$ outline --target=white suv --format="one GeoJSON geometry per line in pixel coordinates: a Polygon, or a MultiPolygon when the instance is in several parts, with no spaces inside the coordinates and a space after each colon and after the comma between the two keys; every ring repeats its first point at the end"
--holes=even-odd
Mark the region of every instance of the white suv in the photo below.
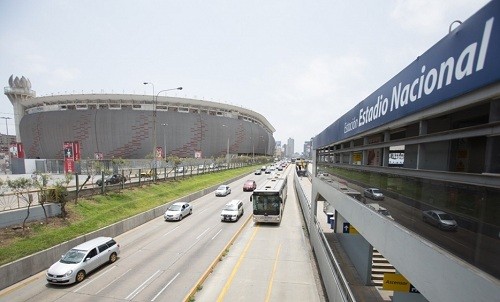
{"type": "Polygon", "coordinates": [[[110,237],[98,237],[77,246],[67,252],[59,261],[55,263],[47,270],[46,275],[47,282],[54,284],[61,284],[78,283],[84,280],[87,274],[91,272],[107,262],[114,263],[117,259],[119,252],[119,245],[110,237]]]}
{"type": "Polygon", "coordinates": [[[243,202],[240,200],[233,200],[226,204],[221,213],[221,221],[237,221],[243,215],[244,211],[243,206],[243,202]]]}

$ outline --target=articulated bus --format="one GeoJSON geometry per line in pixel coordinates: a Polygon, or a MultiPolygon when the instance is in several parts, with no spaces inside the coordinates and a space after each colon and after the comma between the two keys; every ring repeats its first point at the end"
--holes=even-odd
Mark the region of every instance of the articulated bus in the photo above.
{"type": "Polygon", "coordinates": [[[273,223],[281,223],[282,216],[287,196],[287,179],[286,176],[283,178],[268,178],[265,183],[254,191],[250,199],[253,203],[253,218],[254,222],[273,223]]]}

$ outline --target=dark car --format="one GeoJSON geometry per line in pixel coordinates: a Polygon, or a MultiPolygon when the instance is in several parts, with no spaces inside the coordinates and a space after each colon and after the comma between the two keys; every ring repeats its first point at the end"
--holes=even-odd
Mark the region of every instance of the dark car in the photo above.
{"type": "Polygon", "coordinates": [[[450,214],[447,213],[439,210],[428,210],[422,212],[422,217],[423,221],[444,230],[456,231],[458,226],[457,223],[450,214]]]}
{"type": "MultiPolygon", "coordinates": [[[[120,174],[113,174],[105,179],[105,185],[117,184],[119,183],[126,182],[126,177],[120,174]]],[[[96,182],[96,183],[98,186],[102,186],[102,180],[100,177],[96,182]]]]}

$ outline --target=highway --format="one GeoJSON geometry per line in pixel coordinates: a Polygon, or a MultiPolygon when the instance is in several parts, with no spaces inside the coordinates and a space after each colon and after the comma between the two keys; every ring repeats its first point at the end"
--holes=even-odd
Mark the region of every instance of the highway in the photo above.
{"type": "MultiPolygon", "coordinates": [[[[246,177],[230,184],[232,193],[224,197],[217,197],[213,194],[209,194],[192,202],[193,214],[178,222],[166,222],[160,217],[115,238],[120,245],[121,251],[118,261],[112,265],[108,265],[91,274],[82,283],[66,286],[48,285],[45,279],[45,270],[29,278],[0,292],[0,301],[167,301],[182,301],[196,282],[250,216],[253,211],[249,199],[251,192],[243,192],[242,188],[246,177]],[[233,199],[243,199],[245,215],[236,223],[224,223],[220,221],[220,213],[224,204],[233,199]]],[[[256,180],[258,184],[269,175],[252,175],[247,177],[256,180]]]]}

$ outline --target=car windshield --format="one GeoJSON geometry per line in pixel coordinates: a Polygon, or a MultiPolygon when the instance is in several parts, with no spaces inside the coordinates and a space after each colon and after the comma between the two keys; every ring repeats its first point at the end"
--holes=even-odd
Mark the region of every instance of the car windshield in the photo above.
{"type": "Polygon", "coordinates": [[[225,186],[222,186],[218,187],[218,190],[226,190],[226,187],[225,186]]]}
{"type": "Polygon", "coordinates": [[[226,205],[224,209],[225,210],[237,210],[237,206],[235,205],[226,205]]]}
{"type": "Polygon", "coordinates": [[[380,194],[381,192],[377,189],[372,189],[372,193],[375,194],[380,194]]]}
{"type": "Polygon", "coordinates": [[[60,261],[62,263],[69,264],[73,264],[81,262],[85,256],[85,252],[80,250],[76,250],[72,249],[66,253],[60,261]]]}
{"type": "Polygon", "coordinates": [[[442,220],[453,220],[453,218],[451,217],[452,216],[446,213],[441,213],[443,214],[438,214],[439,218],[442,220]]]}
{"type": "Polygon", "coordinates": [[[168,210],[171,211],[180,211],[181,207],[181,205],[173,205],[171,206],[170,206],[168,210]]]}

